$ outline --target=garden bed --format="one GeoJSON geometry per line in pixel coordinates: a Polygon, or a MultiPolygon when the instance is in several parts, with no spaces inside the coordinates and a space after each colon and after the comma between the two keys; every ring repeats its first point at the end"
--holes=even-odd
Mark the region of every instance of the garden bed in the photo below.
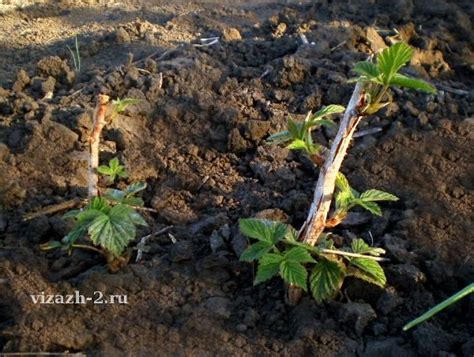
{"type": "MultiPolygon", "coordinates": [[[[81,352],[90,355],[146,354],[175,355],[299,355],[342,356],[473,355],[473,300],[468,298],[410,332],[402,333],[402,325],[474,280],[472,207],[473,173],[473,65],[472,6],[467,2],[383,1],[366,9],[364,3],[339,1],[328,4],[243,3],[238,5],[205,4],[86,7],[35,5],[0,15],[0,23],[5,30],[0,39],[0,207],[0,352],[81,352]],[[362,213],[334,232],[342,236],[353,234],[387,251],[388,262],[383,262],[389,285],[384,289],[348,279],[336,300],[319,305],[307,295],[297,306],[286,305],[283,282],[276,280],[253,287],[255,267],[238,259],[248,241],[238,232],[238,218],[255,216],[284,221],[298,228],[306,219],[318,172],[303,155],[266,144],[264,139],[285,127],[288,114],[302,119],[308,111],[333,103],[347,103],[352,91],[350,67],[377,50],[397,29],[417,51],[408,70],[438,86],[437,95],[395,91],[396,103],[364,121],[358,129],[381,128],[377,133],[356,138],[342,169],[356,189],[379,188],[400,196],[399,202],[384,205],[384,216],[373,218],[362,213]],[[103,258],[93,252],[40,251],[39,244],[65,236],[71,226],[59,213],[23,221],[23,216],[45,206],[87,196],[87,141],[97,94],[141,99],[104,130],[101,159],[104,163],[116,155],[129,171],[129,181],[147,181],[144,204],[158,212],[145,213],[151,228],[140,231],[142,236],[172,226],[166,232],[151,238],[140,262],[132,262],[114,274],[109,272],[103,258]],[[126,295],[129,304],[33,304],[30,294],[70,294],[76,291],[91,297],[95,292],[126,295]],[[72,46],[77,32],[82,63],[81,73],[75,73],[66,45],[72,46]],[[201,38],[220,37],[218,44],[199,47],[201,38]],[[311,42],[302,44],[301,33],[311,42]]],[[[330,143],[336,132],[325,127],[316,134],[321,143],[330,143]]]]}

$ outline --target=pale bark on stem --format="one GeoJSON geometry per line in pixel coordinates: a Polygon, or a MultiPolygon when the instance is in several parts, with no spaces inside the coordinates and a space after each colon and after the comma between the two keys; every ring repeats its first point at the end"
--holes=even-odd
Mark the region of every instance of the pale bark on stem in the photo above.
{"type": "Polygon", "coordinates": [[[319,237],[325,228],[327,216],[329,211],[335,187],[336,178],[348,149],[351,140],[356,128],[362,117],[358,112],[358,109],[362,94],[362,85],[359,81],[355,87],[336,136],[331,147],[329,154],[321,168],[317,184],[315,189],[313,201],[306,221],[299,232],[299,236],[303,237],[303,241],[313,246],[317,243],[319,237]]]}
{"type": "Polygon", "coordinates": [[[89,139],[90,151],[89,161],[88,178],[88,198],[93,197],[98,195],[98,173],[97,169],[99,165],[99,153],[100,137],[102,130],[106,123],[106,118],[107,107],[110,99],[109,96],[100,94],[98,97],[98,100],[94,118],[94,127],[91,135],[89,139]]]}

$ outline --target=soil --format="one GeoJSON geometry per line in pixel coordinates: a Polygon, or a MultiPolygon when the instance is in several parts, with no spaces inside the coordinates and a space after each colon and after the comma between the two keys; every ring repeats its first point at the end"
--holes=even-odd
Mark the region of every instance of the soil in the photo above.
{"type": "MultiPolygon", "coordinates": [[[[59,2],[3,7],[0,23],[0,147],[0,352],[79,352],[88,355],[161,355],[472,356],[474,352],[474,298],[467,298],[412,331],[402,333],[402,325],[474,280],[473,256],[474,122],[474,39],[471,21],[474,11],[471,1],[394,0],[373,2],[357,1],[285,2],[281,1],[225,2],[92,2],[59,2]],[[417,51],[407,71],[439,86],[436,96],[409,91],[394,91],[395,104],[363,122],[359,130],[382,128],[378,133],[355,139],[343,169],[356,189],[379,188],[398,195],[401,201],[383,205],[384,215],[376,219],[363,214],[334,233],[347,238],[356,235],[387,250],[387,287],[383,289],[348,279],[336,300],[319,305],[306,295],[297,306],[286,305],[284,285],[278,280],[253,287],[254,266],[237,260],[247,242],[238,232],[238,218],[256,216],[282,220],[299,227],[306,217],[318,171],[302,155],[264,144],[266,137],[284,127],[288,114],[300,118],[323,105],[347,102],[352,91],[350,67],[389,42],[395,28],[417,51]],[[60,251],[41,252],[39,244],[63,237],[70,227],[60,213],[23,222],[23,215],[49,205],[87,195],[85,150],[97,93],[142,99],[141,103],[130,107],[104,130],[101,162],[116,156],[128,167],[129,182],[144,180],[149,185],[143,196],[147,206],[158,211],[146,215],[151,227],[141,236],[171,225],[169,232],[153,237],[142,260],[111,274],[100,255],[77,250],[70,256],[60,251]],[[69,294],[77,291],[89,297],[95,292],[127,295],[129,304],[33,305],[30,294],[69,294]],[[76,72],[66,45],[73,46],[76,33],[80,47],[81,71],[76,72]],[[203,48],[199,39],[220,36],[219,43],[203,48]],[[304,33],[310,44],[302,45],[300,35],[304,33]]],[[[317,139],[327,145],[334,136],[332,129],[316,133],[317,139]]]]}

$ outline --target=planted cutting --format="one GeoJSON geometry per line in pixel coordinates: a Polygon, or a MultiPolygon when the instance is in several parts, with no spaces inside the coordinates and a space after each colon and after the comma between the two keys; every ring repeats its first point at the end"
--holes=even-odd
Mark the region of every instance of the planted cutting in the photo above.
{"type": "Polygon", "coordinates": [[[358,76],[350,81],[357,83],[347,108],[339,105],[330,105],[313,114],[309,112],[304,121],[299,122],[289,119],[287,130],[273,135],[267,140],[272,144],[285,144],[288,149],[301,150],[319,167],[320,171],[308,217],[299,231],[283,223],[251,218],[240,220],[240,231],[253,241],[243,253],[240,259],[247,262],[258,261],[258,267],[254,284],[258,284],[278,275],[289,285],[289,303],[296,303],[302,290],[310,290],[313,297],[318,302],[334,297],[341,288],[345,278],[349,276],[361,279],[373,284],[383,287],[387,281],[382,267],[379,262],[384,260],[380,256],[385,253],[383,249],[370,246],[361,239],[355,239],[347,246],[337,246],[328,229],[338,226],[347,216],[348,212],[356,207],[360,207],[375,215],[383,215],[379,202],[399,200],[395,195],[376,189],[371,189],[361,192],[354,189],[340,170],[353,135],[360,121],[387,106],[393,100],[389,88],[394,86],[420,90],[429,93],[435,93],[435,88],[426,82],[399,73],[401,68],[410,60],[414,50],[401,41],[384,50],[377,56],[375,64],[369,60],[355,64],[353,70],[358,76]],[[329,116],[344,112],[336,137],[329,149],[314,141],[311,132],[318,127],[335,125],[329,116]]]}
{"type": "Polygon", "coordinates": [[[109,185],[128,176],[125,167],[119,163],[118,157],[111,159],[108,165],[99,165],[99,147],[101,131],[106,124],[112,120],[116,114],[121,112],[130,104],[135,104],[139,100],[127,99],[109,102],[109,97],[100,94],[94,120],[94,127],[89,140],[90,149],[88,185],[89,193],[86,206],[81,209],[68,211],[63,217],[74,220],[75,224],[72,230],[60,241],[51,241],[42,245],[41,249],[46,250],[60,248],[70,253],[76,248],[86,249],[95,251],[105,256],[112,270],[117,262],[125,263],[128,259],[125,253],[130,242],[136,238],[137,229],[141,226],[147,226],[146,222],[138,211],[143,207],[144,201],[137,195],[146,188],[146,183],[139,182],[128,185],[124,190],[109,188],[101,191],[98,186],[98,174],[106,176],[109,185]]]}

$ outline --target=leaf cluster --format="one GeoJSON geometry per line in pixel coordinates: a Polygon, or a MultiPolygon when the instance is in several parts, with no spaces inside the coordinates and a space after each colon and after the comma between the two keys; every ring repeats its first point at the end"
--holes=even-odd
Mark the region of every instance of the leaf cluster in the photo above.
{"type": "Polygon", "coordinates": [[[398,201],[398,197],[392,194],[380,190],[372,189],[360,193],[351,187],[347,179],[343,174],[339,172],[336,179],[336,186],[338,191],[336,194],[335,202],[336,208],[336,215],[345,216],[350,209],[356,206],[359,206],[378,216],[382,216],[382,211],[380,207],[376,202],[381,201],[398,201]]]}
{"type": "Polygon", "coordinates": [[[117,177],[124,178],[128,177],[125,167],[119,163],[119,161],[117,157],[113,158],[109,161],[109,165],[100,165],[97,169],[97,171],[101,174],[106,175],[108,178],[109,183],[113,183],[117,177]]]}
{"type": "Polygon", "coordinates": [[[399,73],[399,72],[413,56],[414,51],[410,46],[403,42],[399,42],[381,51],[376,58],[376,64],[366,60],[355,64],[353,71],[359,75],[351,81],[360,81],[374,85],[371,87],[366,85],[366,100],[367,104],[362,112],[366,114],[373,114],[390,103],[390,101],[384,103],[383,100],[388,88],[392,86],[420,90],[431,94],[436,93],[435,87],[424,81],[399,73]]]}
{"type": "MultiPolygon", "coordinates": [[[[312,295],[318,303],[335,296],[340,289],[346,276],[352,276],[383,287],[387,281],[382,268],[378,262],[369,258],[344,256],[336,256],[332,254],[324,253],[323,248],[333,247],[333,242],[329,239],[321,241],[316,247],[296,241],[295,237],[297,233],[291,226],[279,222],[250,218],[240,220],[240,231],[246,236],[257,241],[248,246],[239,259],[249,262],[258,261],[258,266],[254,284],[258,284],[268,280],[278,275],[287,283],[301,288],[306,291],[310,289],[312,295]]],[[[356,239],[346,251],[369,256],[378,256],[384,252],[382,249],[370,247],[361,239],[356,239]]]]}
{"type": "Polygon", "coordinates": [[[345,108],[339,105],[330,105],[313,114],[310,111],[303,122],[296,122],[290,117],[288,120],[288,129],[284,131],[271,135],[267,140],[270,144],[286,144],[288,149],[297,150],[303,150],[311,155],[320,151],[321,145],[313,142],[311,131],[315,128],[322,126],[331,126],[335,125],[333,121],[324,118],[330,115],[343,112],[345,108]]]}
{"type": "Polygon", "coordinates": [[[105,255],[116,258],[121,256],[130,242],[135,239],[137,228],[140,226],[147,226],[146,222],[133,206],[139,206],[143,205],[142,199],[134,196],[146,187],[146,183],[138,183],[133,185],[128,186],[125,191],[115,190],[107,190],[103,197],[93,197],[87,205],[82,210],[71,210],[64,215],[64,218],[70,218],[74,220],[75,224],[72,230],[60,241],[53,241],[45,244],[40,247],[44,250],[57,248],[61,248],[70,252],[77,246],[76,242],[86,236],[89,238],[93,245],[101,248],[105,253],[105,255]]]}

